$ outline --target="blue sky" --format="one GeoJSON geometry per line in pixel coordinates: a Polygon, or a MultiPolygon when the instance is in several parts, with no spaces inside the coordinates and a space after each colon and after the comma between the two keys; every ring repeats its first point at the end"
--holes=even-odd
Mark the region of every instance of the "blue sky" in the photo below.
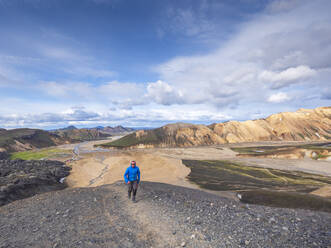
{"type": "Polygon", "coordinates": [[[181,121],[196,123],[205,123],[262,118],[276,112],[296,110],[300,108],[314,108],[320,106],[330,106],[331,98],[331,16],[331,2],[327,0],[277,0],[273,1],[251,0],[230,1],[215,0],[151,1],[107,0],[0,0],[0,127],[9,128],[24,127],[54,128],[68,125],[85,126],[107,125],[146,126],[159,126],[167,123],[181,121]]]}

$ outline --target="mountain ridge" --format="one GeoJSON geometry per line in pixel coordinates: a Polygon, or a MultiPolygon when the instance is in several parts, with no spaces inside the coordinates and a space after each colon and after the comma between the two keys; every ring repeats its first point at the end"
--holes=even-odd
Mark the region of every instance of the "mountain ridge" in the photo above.
{"type": "Polygon", "coordinates": [[[140,130],[135,132],[115,141],[100,145],[106,147],[137,148],[168,147],[186,147],[204,145],[215,145],[229,143],[254,142],[263,141],[324,141],[331,140],[331,107],[320,107],[313,109],[300,109],[294,112],[283,112],[271,115],[265,118],[261,119],[242,121],[230,121],[208,125],[183,123],[170,124],[151,130],[140,130]]]}
{"type": "Polygon", "coordinates": [[[71,142],[69,139],[63,138],[53,133],[39,129],[20,128],[18,129],[13,129],[9,130],[3,129],[0,133],[0,152],[12,152],[29,150],[35,148],[41,148],[69,143],[71,142]]]}
{"type": "Polygon", "coordinates": [[[42,148],[64,144],[103,139],[105,139],[113,135],[125,134],[133,131],[134,129],[121,126],[110,127],[110,126],[103,127],[87,128],[78,128],[72,125],[62,128],[47,131],[42,129],[24,128],[8,129],[0,128],[0,152],[15,152],[29,150],[37,148],[42,148]]]}

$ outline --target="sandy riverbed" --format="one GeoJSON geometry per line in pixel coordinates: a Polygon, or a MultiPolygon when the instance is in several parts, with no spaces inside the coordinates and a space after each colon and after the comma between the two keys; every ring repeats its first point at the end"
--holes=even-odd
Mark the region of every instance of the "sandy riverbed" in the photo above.
{"type": "Polygon", "coordinates": [[[100,185],[113,183],[119,180],[123,180],[123,175],[125,170],[129,165],[131,160],[135,160],[141,171],[142,175],[142,181],[150,181],[168,183],[181,186],[194,187],[184,178],[190,173],[190,169],[183,165],[180,159],[177,159],[165,157],[152,152],[140,151],[127,151],[123,152],[88,154],[83,155],[83,158],[72,163],[72,170],[71,174],[67,179],[67,183],[72,187],[77,187],[100,186],[100,185]]]}

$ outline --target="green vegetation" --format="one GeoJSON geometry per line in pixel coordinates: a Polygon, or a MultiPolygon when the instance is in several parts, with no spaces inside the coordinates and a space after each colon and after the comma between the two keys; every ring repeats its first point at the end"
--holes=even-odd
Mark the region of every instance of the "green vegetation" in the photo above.
{"type": "Polygon", "coordinates": [[[297,149],[303,149],[312,150],[316,152],[318,154],[317,159],[320,158],[324,158],[325,155],[323,155],[319,154],[325,151],[331,151],[331,147],[329,146],[331,143],[319,143],[317,144],[293,145],[277,146],[267,146],[245,147],[232,147],[231,149],[234,151],[239,153],[239,155],[263,156],[269,155],[273,155],[288,154],[292,153],[297,149]]]}
{"type": "Polygon", "coordinates": [[[328,156],[330,155],[318,154],[314,157],[312,158],[315,160],[317,160],[326,158],[330,157],[328,156]]]}
{"type": "Polygon", "coordinates": [[[301,192],[310,192],[324,185],[331,185],[331,178],[323,176],[301,172],[293,171],[287,171],[274,169],[249,166],[245,166],[228,161],[209,161],[187,160],[183,160],[183,163],[191,169],[191,173],[188,175],[188,179],[194,182],[203,188],[222,191],[227,190],[233,190],[238,191],[252,189],[259,189],[263,188],[268,189],[275,189],[279,190],[283,189],[301,192]]]}
{"type": "Polygon", "coordinates": [[[162,128],[157,128],[157,129],[145,131],[143,135],[139,137],[136,136],[136,133],[132,133],[121,138],[117,140],[103,144],[99,144],[95,146],[108,147],[124,148],[134,146],[140,144],[157,144],[163,141],[164,141],[165,137],[164,132],[162,128]]]}
{"type": "Polygon", "coordinates": [[[53,135],[49,133],[49,132],[41,130],[35,129],[31,129],[24,128],[20,129],[6,130],[1,130],[0,137],[0,147],[4,148],[9,152],[13,152],[14,150],[12,146],[15,145],[15,141],[25,144],[27,143],[32,145],[33,146],[40,148],[51,146],[55,144],[51,137],[53,135]]]}
{"type": "Polygon", "coordinates": [[[331,199],[308,194],[316,189],[326,185],[331,185],[331,177],[322,176],[308,173],[293,171],[287,171],[274,169],[246,166],[227,161],[211,161],[183,160],[183,163],[191,169],[191,173],[188,175],[188,179],[203,188],[218,191],[236,191],[240,193],[242,202],[278,207],[299,208],[326,211],[331,213],[331,199]]]}
{"type": "MultiPolygon", "coordinates": [[[[232,150],[239,153],[239,154],[246,155],[268,155],[273,154],[278,151],[278,147],[260,146],[258,147],[232,147],[231,150],[232,150]]],[[[290,147],[286,147],[287,150],[290,147]]]]}
{"type": "Polygon", "coordinates": [[[264,205],[276,207],[297,208],[315,210],[323,211],[327,212],[331,212],[331,200],[321,197],[315,195],[293,192],[272,191],[266,190],[252,190],[250,191],[241,192],[241,201],[247,203],[264,205]]]}
{"type": "Polygon", "coordinates": [[[329,142],[327,143],[311,144],[309,144],[298,146],[298,148],[301,148],[313,150],[322,150],[320,149],[331,151],[331,143],[329,142]]]}
{"type": "Polygon", "coordinates": [[[60,156],[67,155],[71,154],[71,151],[67,150],[59,149],[55,148],[52,148],[48,149],[34,150],[19,152],[12,153],[10,158],[13,159],[32,160],[38,160],[52,157],[56,156],[60,156]]]}
{"type": "Polygon", "coordinates": [[[110,142],[102,144],[98,144],[94,146],[109,147],[114,147],[123,148],[136,145],[140,142],[139,141],[136,137],[135,133],[134,133],[127,135],[117,140],[110,142]]]}

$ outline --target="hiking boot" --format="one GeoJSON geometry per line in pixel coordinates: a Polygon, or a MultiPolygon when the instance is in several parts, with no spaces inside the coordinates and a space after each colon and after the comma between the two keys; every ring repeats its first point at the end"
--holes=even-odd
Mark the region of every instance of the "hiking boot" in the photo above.
{"type": "Polygon", "coordinates": [[[132,200],[132,202],[136,202],[135,195],[133,195],[132,200]]]}

